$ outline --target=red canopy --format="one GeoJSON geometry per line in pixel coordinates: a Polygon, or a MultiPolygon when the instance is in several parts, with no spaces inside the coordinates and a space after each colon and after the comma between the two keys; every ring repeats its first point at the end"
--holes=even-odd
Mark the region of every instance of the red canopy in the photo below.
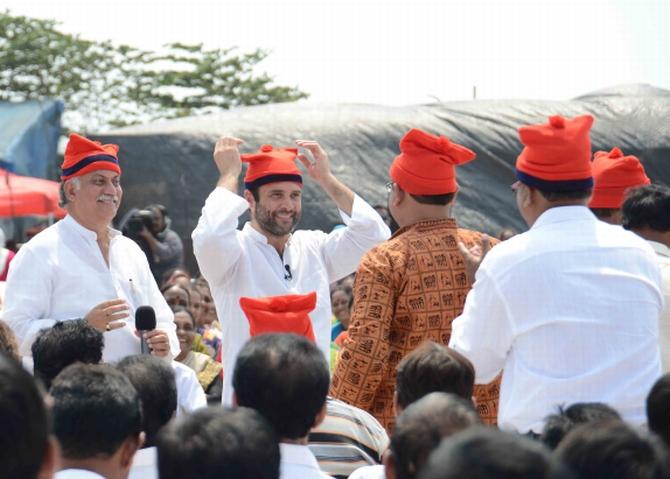
{"type": "Polygon", "coordinates": [[[44,179],[22,176],[11,173],[0,168],[0,217],[10,217],[53,214],[57,219],[65,216],[66,212],[58,206],[59,200],[59,183],[44,179]]]}

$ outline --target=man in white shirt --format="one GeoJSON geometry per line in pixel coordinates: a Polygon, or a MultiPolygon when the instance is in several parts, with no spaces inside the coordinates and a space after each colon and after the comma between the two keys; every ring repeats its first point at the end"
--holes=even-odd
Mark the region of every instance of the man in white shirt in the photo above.
{"type": "Polygon", "coordinates": [[[110,227],[121,201],[122,193],[116,145],[104,145],[73,134],[67,144],[62,167],[62,198],[68,213],[64,219],[40,233],[23,246],[11,264],[5,299],[4,319],[16,333],[22,355],[30,355],[30,347],[38,331],[51,326],[57,321],[82,318],[105,335],[104,362],[110,362],[140,352],[140,341],[134,326],[134,311],[141,305],[152,306],[156,313],[157,329],[144,334],[153,354],[164,357],[175,357],[179,350],[172,313],[157,287],[144,254],[135,243],[110,227]]]}
{"type": "MultiPolygon", "coordinates": [[[[593,183],[591,168],[589,130],[594,118],[586,115],[571,120],[558,116],[551,117],[548,125],[525,126],[520,129],[520,138],[525,147],[516,162],[517,181],[513,186],[519,211],[531,230],[498,245],[487,254],[476,272],[474,287],[468,295],[463,314],[454,321],[450,345],[470,359],[475,367],[477,383],[487,383],[503,369],[498,422],[501,428],[540,433],[544,418],[559,405],[580,402],[603,402],[618,410],[624,419],[638,425],[644,423],[644,399],[661,371],[658,344],[658,318],[663,302],[660,287],[660,274],[652,249],[639,236],[597,220],[587,207],[593,183]]],[[[463,248],[467,263],[476,263],[474,255],[463,248]]]]}
{"type": "MultiPolygon", "coordinates": [[[[297,145],[311,152],[313,162],[293,148],[275,148],[265,144],[257,154],[239,156],[238,146],[242,140],[224,136],[215,146],[214,159],[220,175],[217,186],[207,199],[197,226],[192,235],[195,255],[202,273],[209,283],[213,294],[219,319],[223,329],[223,368],[233,368],[238,351],[249,337],[249,325],[239,305],[240,297],[254,298],[291,294],[303,294],[316,291],[318,298],[316,308],[310,315],[317,342],[325,357],[329,357],[331,321],[329,284],[355,271],[363,254],[390,235],[390,231],[376,211],[336,178],[330,171],[328,156],[315,141],[298,141],[297,145]],[[320,231],[294,231],[301,214],[302,174],[294,161],[298,156],[310,175],[336,204],[346,226],[327,234],[320,231]],[[244,198],[237,195],[242,160],[250,164],[244,179],[244,198]],[[251,212],[251,219],[241,231],[237,230],[238,219],[248,208],[251,212]]],[[[223,403],[231,403],[230,374],[224,374],[223,403]]]]}
{"type": "Polygon", "coordinates": [[[61,447],[60,471],[55,475],[56,479],[87,478],[126,479],[136,452],[143,443],[141,398],[129,379],[120,371],[109,365],[93,365],[75,364],[65,369],[53,382],[50,394],[53,399],[52,413],[54,432],[61,447]]]}
{"type": "Polygon", "coordinates": [[[624,228],[634,232],[646,240],[653,249],[661,269],[663,294],[665,301],[665,308],[660,318],[659,329],[662,369],[663,373],[670,372],[670,188],[663,185],[649,185],[630,191],[622,207],[624,228]]]}
{"type": "Polygon", "coordinates": [[[330,381],[329,369],[325,358],[315,344],[303,337],[292,334],[269,333],[253,337],[243,347],[238,356],[233,373],[234,401],[240,406],[255,409],[269,422],[279,438],[281,459],[280,468],[280,479],[322,479],[331,477],[320,470],[317,460],[308,446],[308,433],[322,422],[326,414],[326,398],[330,381]]]}

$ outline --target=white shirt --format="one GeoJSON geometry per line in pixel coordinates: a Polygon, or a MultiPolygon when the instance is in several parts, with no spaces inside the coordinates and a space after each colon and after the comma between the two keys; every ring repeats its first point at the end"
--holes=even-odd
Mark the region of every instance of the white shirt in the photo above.
{"type": "Polygon", "coordinates": [[[308,446],[294,444],[280,443],[280,479],[323,479],[333,477],[326,474],[320,470],[316,459],[308,446]]]}
{"type": "Polygon", "coordinates": [[[665,308],[660,317],[659,330],[659,340],[661,351],[662,373],[670,372],[670,248],[661,243],[651,241],[647,241],[654,250],[661,269],[663,294],[665,299],[665,308]]]}
{"type": "Polygon", "coordinates": [[[658,344],[658,318],[663,305],[660,287],[660,274],[653,252],[647,243],[635,234],[597,220],[585,206],[553,207],[541,215],[529,231],[497,245],[485,258],[476,274],[476,282],[466,299],[463,314],[454,320],[450,345],[470,359],[474,364],[477,383],[489,383],[503,368],[498,421],[501,428],[540,432],[546,416],[556,411],[556,406],[585,401],[601,401],[613,407],[635,426],[645,422],[645,397],[660,374],[660,360],[658,344]]]}
{"type": "Polygon", "coordinates": [[[179,416],[186,413],[191,413],[197,409],[207,407],[207,402],[205,393],[197,378],[195,371],[189,367],[176,361],[172,361],[171,364],[174,370],[177,390],[177,408],[176,415],[179,416]]]}
{"type": "Polygon", "coordinates": [[[268,244],[266,237],[247,223],[241,231],[237,231],[238,218],[250,207],[245,199],[222,187],[217,187],[207,199],[197,226],[192,235],[194,250],[201,272],[208,281],[214,298],[218,317],[223,329],[224,379],[223,402],[229,404],[232,397],[231,384],[233,367],[239,350],[249,338],[249,324],[239,305],[239,297],[259,297],[317,292],[317,306],[310,314],[318,345],[326,357],[330,357],[331,309],[329,287],[331,283],[355,271],[363,255],[370,249],[390,236],[390,231],[376,211],[359,197],[355,195],[351,218],[340,212],[347,227],[338,229],[328,234],[321,231],[300,230],[292,234],[281,258],[274,247],[268,244]],[[291,279],[287,278],[286,264],[290,267],[291,279]]]}
{"type": "Polygon", "coordinates": [[[368,466],[365,466],[355,470],[349,477],[349,479],[385,479],[386,475],[385,471],[385,467],[382,465],[372,465],[368,466]]]}
{"type": "Polygon", "coordinates": [[[104,476],[98,474],[94,472],[89,470],[79,469],[66,469],[55,472],[54,479],[105,479],[104,476]]]}
{"type": "Polygon", "coordinates": [[[128,479],[158,479],[157,456],[157,447],[148,447],[143,449],[139,449],[134,455],[132,465],[129,472],[128,479]]]}
{"type": "Polygon", "coordinates": [[[30,347],[40,329],[51,327],[58,320],[69,320],[81,318],[95,306],[104,301],[121,298],[128,302],[130,311],[124,327],[105,333],[105,346],[102,357],[105,362],[117,361],[126,356],[140,353],[140,340],[135,336],[134,319],[135,309],[142,305],[151,305],[156,312],[157,328],[167,332],[169,336],[172,356],[176,357],[180,350],[171,311],[161,294],[153,278],[145,255],[133,241],[121,235],[118,231],[110,229],[109,268],[97,243],[97,234],[81,225],[69,215],[62,220],[39,233],[21,248],[10,265],[3,316],[13,330],[19,343],[21,356],[31,355],[30,347]]]}

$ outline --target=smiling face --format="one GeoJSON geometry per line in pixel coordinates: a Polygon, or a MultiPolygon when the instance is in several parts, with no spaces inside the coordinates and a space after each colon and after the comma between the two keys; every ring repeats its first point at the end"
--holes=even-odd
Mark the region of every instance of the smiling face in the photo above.
{"type": "Polygon", "coordinates": [[[193,343],[195,338],[195,326],[192,318],[188,312],[184,311],[181,311],[174,314],[174,322],[176,326],[176,333],[179,341],[181,353],[179,356],[182,357],[192,350],[193,343]]]}
{"type": "Polygon", "coordinates": [[[342,289],[337,289],[332,292],[331,297],[331,306],[333,315],[342,323],[345,329],[348,328],[350,317],[350,310],[349,305],[351,298],[350,294],[346,291],[342,289]]]}
{"type": "Polygon", "coordinates": [[[163,292],[163,295],[166,301],[171,308],[174,308],[178,306],[186,307],[190,307],[190,299],[187,291],[181,287],[177,286],[173,286],[163,292]]]}
{"type": "Polygon", "coordinates": [[[97,170],[72,180],[67,181],[64,188],[68,201],[68,211],[73,214],[85,224],[96,224],[100,223],[109,224],[115,216],[121,201],[123,193],[120,183],[120,175],[115,172],[107,170],[97,170]]]}
{"type": "Polygon", "coordinates": [[[252,214],[252,220],[269,236],[282,237],[292,233],[300,219],[301,213],[301,196],[302,190],[299,183],[287,181],[285,182],[276,182],[258,187],[258,200],[256,200],[250,192],[246,197],[250,203],[252,214]]]}

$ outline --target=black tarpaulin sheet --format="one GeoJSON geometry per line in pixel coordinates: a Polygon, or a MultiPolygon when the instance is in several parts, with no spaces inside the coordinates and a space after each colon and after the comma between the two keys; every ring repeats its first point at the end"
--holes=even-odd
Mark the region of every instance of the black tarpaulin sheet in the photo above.
{"type": "MultiPolygon", "coordinates": [[[[202,206],[218,177],[212,158],[213,145],[221,134],[232,134],[246,140],[241,151],[252,152],[265,143],[281,146],[293,145],[295,139],[316,139],[329,154],[333,173],[368,202],[385,204],[389,165],[398,152],[398,141],[408,129],[414,127],[446,136],[478,153],[474,161],[458,169],[459,192],[455,214],[461,226],[495,234],[502,228],[511,227],[521,231],[525,229],[509,187],[514,180],[514,162],[521,149],[517,133],[518,127],[525,124],[545,122],[549,115],[560,114],[570,117],[588,113],[596,118],[592,133],[593,150],[608,150],[615,146],[640,158],[653,182],[670,184],[670,92],[642,84],[603,90],[568,101],[481,100],[398,107],[353,104],[319,105],[296,103],[245,107],[216,114],[130,127],[95,136],[103,141],[119,144],[123,176],[124,198],[119,218],[130,208],[158,202],[167,206],[175,229],[185,241],[187,263],[193,268],[190,234],[197,222],[202,206]]],[[[334,205],[313,181],[305,177],[301,228],[329,230],[341,221],[334,205]]]]}

